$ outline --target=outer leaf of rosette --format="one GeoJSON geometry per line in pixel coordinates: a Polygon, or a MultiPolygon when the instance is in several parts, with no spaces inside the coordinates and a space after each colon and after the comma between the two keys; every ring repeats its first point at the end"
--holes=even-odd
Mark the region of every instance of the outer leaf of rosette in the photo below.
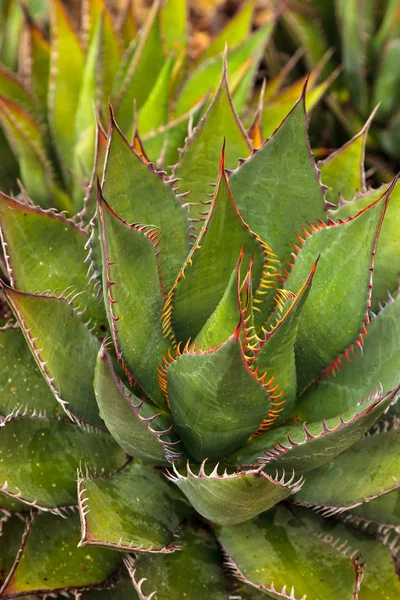
{"type": "MultiPolygon", "coordinates": [[[[384,221],[382,227],[382,233],[379,238],[375,258],[374,281],[372,293],[372,310],[377,310],[379,306],[379,301],[384,302],[387,297],[387,290],[394,292],[398,287],[400,272],[400,240],[398,234],[400,223],[400,181],[394,187],[391,196],[391,200],[387,209],[387,216],[384,221]]],[[[344,204],[330,213],[331,218],[335,220],[346,219],[355,215],[361,210],[380,197],[386,190],[386,185],[376,190],[370,190],[365,194],[360,197],[355,198],[353,202],[344,204]]]]}
{"type": "Polygon", "coordinates": [[[167,367],[166,378],[168,398],[175,427],[189,455],[197,461],[208,459],[215,461],[228,455],[245,443],[248,438],[256,431],[268,413],[270,402],[268,391],[254,376],[246,362],[239,337],[241,327],[237,326],[235,333],[219,347],[203,352],[188,351],[179,356],[167,367]]]}
{"type": "Polygon", "coordinates": [[[278,316],[274,324],[265,330],[264,339],[260,341],[260,346],[253,363],[258,370],[258,374],[268,381],[272,401],[271,405],[273,409],[270,416],[271,422],[266,422],[264,427],[268,428],[278,415],[281,419],[292,410],[297,394],[297,380],[294,348],[301,315],[311,289],[312,282],[317,266],[317,259],[305,281],[295,297],[286,304],[287,308],[282,316],[278,316]]]}
{"type": "Polygon", "coordinates": [[[177,489],[166,481],[164,475],[148,467],[132,461],[121,470],[109,476],[79,475],[78,483],[79,508],[82,526],[82,537],[79,546],[103,546],[123,551],[154,552],[169,552],[175,549],[172,538],[181,521],[192,512],[190,505],[177,489]]]}
{"type": "Polygon", "coordinates": [[[368,532],[386,534],[390,532],[398,532],[400,525],[400,489],[395,490],[368,502],[355,507],[344,513],[342,517],[346,523],[352,526],[364,529],[368,532]]]}
{"type": "MultiPolygon", "coordinates": [[[[189,210],[190,217],[194,219],[202,219],[207,208],[203,202],[207,200],[207,195],[211,190],[211,186],[218,179],[218,164],[220,157],[222,141],[226,140],[226,167],[235,169],[239,159],[247,157],[251,149],[250,143],[246,133],[234,109],[228,83],[226,62],[224,62],[223,74],[217,91],[207,112],[193,132],[187,139],[179,160],[173,171],[173,176],[181,179],[182,190],[190,193],[188,200],[190,201],[189,210]]],[[[195,220],[194,225],[196,229],[201,229],[195,220]]]]}
{"type": "Polygon", "coordinates": [[[153,87],[164,64],[165,58],[160,29],[160,0],[156,0],[153,4],[145,24],[140,33],[134,53],[130,56],[125,68],[121,81],[114,93],[117,117],[123,131],[128,131],[132,124],[134,99],[138,110],[143,106],[153,87]]]}
{"type": "Polygon", "coordinates": [[[6,415],[20,407],[47,411],[51,414],[63,412],[47,385],[31,354],[19,327],[0,327],[0,363],[2,367],[0,374],[0,415],[6,415]]]}
{"type": "Polygon", "coordinates": [[[126,455],[107,432],[92,428],[85,428],[71,422],[43,416],[39,413],[26,414],[22,411],[16,411],[4,419],[0,434],[0,447],[3,460],[0,464],[0,491],[10,498],[56,514],[65,506],[77,504],[76,486],[76,472],[80,465],[86,464],[99,471],[104,468],[107,473],[121,467],[126,461],[126,455]]]}
{"type": "Polygon", "coordinates": [[[169,343],[162,333],[161,317],[163,306],[163,297],[156,253],[158,232],[151,226],[130,225],[124,221],[113,211],[102,197],[99,188],[98,197],[98,208],[100,220],[103,264],[104,300],[107,310],[111,332],[118,359],[124,363],[137,382],[157,405],[166,407],[165,398],[158,384],[157,373],[158,366],[162,363],[162,357],[168,353],[169,343]]]}
{"type": "Polygon", "coordinates": [[[219,303],[225,291],[241,250],[245,246],[243,261],[248,264],[252,255],[254,259],[253,274],[253,290],[259,315],[267,314],[272,305],[277,276],[275,263],[277,259],[269,247],[249,229],[238,211],[228,184],[224,168],[224,151],[223,151],[218,182],[208,215],[197,240],[183,266],[173,287],[170,291],[164,309],[164,334],[174,336],[177,341],[185,342],[190,338],[194,339],[198,334],[219,303]]]}
{"type": "Polygon", "coordinates": [[[395,423],[384,422],[376,425],[371,434],[361,439],[345,452],[324,465],[307,474],[307,479],[303,489],[296,495],[295,500],[307,506],[317,506],[325,516],[338,514],[375,499],[398,488],[400,483],[397,478],[399,473],[399,461],[400,431],[395,423]]]}
{"type": "MultiPolygon", "coordinates": [[[[384,395],[399,386],[400,380],[398,369],[400,362],[400,295],[395,300],[391,297],[375,318],[368,324],[362,352],[349,353],[341,368],[334,378],[324,378],[314,383],[299,400],[292,415],[299,419],[313,421],[329,418],[355,407],[360,397],[364,396],[377,386],[381,384],[384,395]]],[[[391,410],[398,412],[399,408],[397,404],[391,410]]]]}
{"type": "Polygon", "coordinates": [[[49,113],[49,123],[63,171],[64,179],[68,186],[73,182],[70,170],[73,166],[73,152],[75,141],[75,129],[72,125],[75,119],[84,67],[85,59],[83,51],[76,33],[61,0],[54,0],[50,7],[52,38],[51,51],[51,64],[48,101],[49,113]],[[66,121],[71,126],[65,127],[66,121]]]}
{"type": "Polygon", "coordinates": [[[194,600],[203,600],[207,597],[217,600],[226,600],[227,594],[225,578],[222,566],[222,556],[215,539],[207,528],[198,524],[194,526],[186,526],[178,539],[182,546],[182,550],[173,553],[161,554],[141,553],[136,560],[131,556],[127,556],[124,561],[127,567],[140,600],[148,600],[153,597],[159,600],[165,600],[187,598],[194,600]]]}
{"type": "Polygon", "coordinates": [[[31,351],[45,379],[56,398],[71,419],[85,422],[103,427],[104,425],[99,415],[93,387],[93,381],[96,359],[100,344],[81,319],[76,309],[65,299],[61,297],[24,293],[9,287],[2,283],[4,293],[19,323],[31,351]]]}
{"type": "Polygon", "coordinates": [[[391,187],[381,198],[362,211],[354,218],[343,223],[332,223],[327,226],[321,221],[310,225],[312,234],[305,230],[305,237],[290,274],[285,284],[286,288],[296,292],[302,284],[316,258],[321,255],[318,267],[308,299],[301,316],[295,347],[298,378],[298,392],[302,391],[325,369],[335,371],[338,356],[358,341],[367,320],[370,306],[374,257],[379,234],[390,195],[391,187]]]}
{"type": "Polygon", "coordinates": [[[302,477],[295,482],[295,473],[285,479],[285,473],[280,476],[277,471],[275,476],[270,476],[260,468],[228,474],[226,470],[222,475],[218,475],[218,464],[208,475],[205,470],[205,462],[200,465],[198,475],[192,471],[188,463],[186,476],[177,471],[174,466],[174,473],[169,475],[170,480],[174,482],[185,495],[197,512],[207,519],[219,525],[235,525],[249,520],[272,507],[300,489],[303,483],[302,477]]]}
{"type": "MultiPolygon", "coordinates": [[[[217,86],[216,82],[219,80],[221,64],[221,55],[209,59],[202,64],[196,69],[183,88],[176,105],[175,115],[178,116],[187,112],[205,96],[208,92],[216,90],[217,86]]],[[[266,45],[273,31],[274,23],[270,22],[251,35],[240,45],[227,53],[227,60],[228,70],[230,74],[230,84],[239,72],[243,71],[244,67],[250,63],[254,69],[258,63],[252,58],[258,55],[266,45]]]]}
{"type": "Polygon", "coordinates": [[[288,423],[261,434],[252,438],[230,458],[229,463],[233,464],[250,465],[265,464],[268,471],[276,468],[293,469],[297,472],[302,473],[316,468],[326,463],[352,446],[374,425],[377,420],[388,408],[393,400],[394,391],[384,396],[380,393],[373,394],[358,403],[357,407],[336,417],[318,423],[314,422],[292,425],[288,423]]]}
{"type": "Polygon", "coordinates": [[[105,330],[106,316],[102,305],[96,295],[94,287],[87,280],[87,267],[85,263],[87,252],[84,248],[88,238],[87,234],[72,221],[53,211],[45,211],[37,207],[28,206],[0,193],[0,229],[10,281],[12,285],[22,291],[28,292],[43,293],[49,290],[53,291],[57,289],[60,293],[66,290],[79,293],[74,304],[86,309],[86,319],[90,318],[97,329],[101,331],[105,330]]]}
{"type": "Polygon", "coordinates": [[[293,249],[291,243],[295,238],[295,234],[308,219],[325,218],[326,212],[321,185],[309,144],[306,123],[304,90],[302,96],[272,136],[230,175],[229,182],[240,212],[253,231],[269,244],[283,264],[288,258],[293,249]]]}
{"type": "Polygon", "coordinates": [[[173,431],[170,416],[143,400],[136,398],[123,384],[118,378],[114,370],[111,359],[102,345],[97,360],[94,382],[95,393],[101,416],[116,441],[128,454],[148,463],[159,465],[166,465],[180,457],[179,449],[177,446],[179,442],[173,431]]]}
{"type": "Polygon", "coordinates": [[[281,506],[275,510],[267,512],[248,522],[239,525],[217,528],[217,535],[227,557],[226,564],[234,576],[264,593],[269,597],[279,600],[322,600],[352,600],[356,599],[363,572],[355,557],[346,556],[318,539],[303,522],[288,509],[281,506]]]}
{"type": "Polygon", "coordinates": [[[379,541],[375,538],[349,527],[345,527],[339,520],[331,519],[324,519],[309,510],[296,508],[295,512],[318,539],[331,546],[336,547],[348,556],[353,557],[359,556],[358,561],[362,562],[364,574],[358,596],[358,600],[388,600],[388,590],[391,598],[396,598],[400,593],[400,582],[396,567],[396,548],[397,544],[387,539],[379,541]]]}
{"type": "Polygon", "coordinates": [[[164,280],[167,290],[171,287],[187,255],[189,248],[189,232],[187,214],[180,198],[176,196],[171,186],[164,181],[161,173],[157,172],[152,164],[146,164],[131,148],[119,129],[111,114],[111,128],[102,191],[103,196],[110,206],[121,218],[129,223],[140,223],[151,224],[159,228],[161,235],[160,250],[162,250],[164,280]]]}
{"type": "Polygon", "coordinates": [[[371,122],[377,110],[375,110],[359,133],[357,134],[343,146],[331,154],[324,160],[318,162],[318,167],[321,172],[321,180],[328,188],[326,195],[326,200],[336,206],[339,204],[340,199],[351,201],[358,193],[366,192],[366,186],[364,166],[365,148],[368,133],[371,122]]]}
{"type": "Polygon", "coordinates": [[[65,594],[81,588],[97,585],[105,581],[113,574],[120,564],[121,560],[120,554],[109,549],[101,548],[77,548],[80,536],[79,516],[75,513],[67,517],[56,516],[43,513],[39,513],[31,516],[27,521],[27,526],[15,561],[0,591],[0,597],[13,597],[30,593],[61,592],[65,594]]]}

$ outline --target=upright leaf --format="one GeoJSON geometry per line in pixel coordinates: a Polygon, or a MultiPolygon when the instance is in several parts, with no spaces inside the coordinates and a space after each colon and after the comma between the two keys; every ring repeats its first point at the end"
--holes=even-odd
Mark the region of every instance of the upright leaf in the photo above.
{"type": "Polygon", "coordinates": [[[168,0],[161,6],[160,17],[160,26],[162,38],[168,49],[170,51],[174,49],[186,49],[188,33],[188,11],[187,0],[168,0]]]}
{"type": "Polygon", "coordinates": [[[171,54],[166,60],[160,72],[153,88],[138,114],[138,124],[139,130],[143,133],[147,133],[156,129],[166,124],[168,120],[169,104],[169,97],[171,82],[172,71],[174,64],[174,54],[171,54]]]}

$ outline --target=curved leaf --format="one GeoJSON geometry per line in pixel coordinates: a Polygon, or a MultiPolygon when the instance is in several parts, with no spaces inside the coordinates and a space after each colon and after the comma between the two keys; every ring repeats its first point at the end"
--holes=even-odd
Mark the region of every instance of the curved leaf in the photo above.
{"type": "Polygon", "coordinates": [[[85,429],[72,423],[46,417],[15,412],[6,418],[0,431],[0,484],[2,492],[14,499],[55,512],[59,507],[76,504],[76,471],[80,464],[87,463],[97,470],[105,469],[108,473],[126,462],[126,455],[117,445],[109,434],[96,429],[85,429]]]}
{"type": "Polygon", "coordinates": [[[368,502],[355,507],[343,514],[342,518],[351,525],[365,529],[375,529],[380,533],[385,534],[393,529],[397,533],[400,527],[400,490],[395,490],[368,502]]]}
{"type": "Polygon", "coordinates": [[[138,113],[138,124],[139,130],[143,133],[153,131],[167,123],[168,119],[169,100],[172,72],[174,65],[174,54],[171,54],[166,60],[158,76],[154,86],[142,107],[138,113]]]}
{"type": "Polygon", "coordinates": [[[82,537],[79,546],[104,546],[118,550],[146,552],[165,552],[174,551],[173,535],[182,520],[191,512],[191,508],[178,491],[168,484],[162,474],[131,461],[126,467],[111,476],[94,477],[81,475],[78,479],[78,487],[79,507],[82,525],[82,537]]]}
{"type": "Polygon", "coordinates": [[[285,481],[285,475],[272,477],[260,469],[228,474],[226,470],[223,475],[218,475],[218,464],[209,475],[205,474],[205,461],[200,467],[197,475],[193,473],[188,464],[186,476],[182,475],[174,468],[174,473],[169,475],[170,480],[174,482],[186,496],[194,508],[205,518],[219,525],[233,525],[244,522],[269,509],[280,501],[295,493],[301,488],[303,481],[302,477],[296,481],[294,471],[291,478],[285,481]]]}

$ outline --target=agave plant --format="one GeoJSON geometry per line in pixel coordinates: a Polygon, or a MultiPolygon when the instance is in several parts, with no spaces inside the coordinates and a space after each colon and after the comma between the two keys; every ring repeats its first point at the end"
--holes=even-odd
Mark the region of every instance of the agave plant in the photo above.
{"type": "Polygon", "coordinates": [[[330,3],[314,0],[299,2],[283,2],[283,20],[292,37],[301,44],[306,54],[308,65],[316,65],[330,46],[335,52],[326,68],[328,72],[340,63],[343,67],[343,75],[331,97],[330,105],[342,125],[354,132],[373,109],[379,104],[374,127],[371,133],[370,142],[371,150],[381,152],[398,161],[400,156],[399,134],[400,112],[399,100],[400,78],[396,67],[400,52],[399,32],[400,28],[400,20],[397,0],[391,0],[381,3],[375,3],[368,0],[330,3]]]}

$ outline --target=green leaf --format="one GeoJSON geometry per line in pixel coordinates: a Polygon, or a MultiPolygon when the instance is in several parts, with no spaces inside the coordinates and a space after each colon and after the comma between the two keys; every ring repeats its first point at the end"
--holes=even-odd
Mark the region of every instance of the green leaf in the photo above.
{"type": "Polygon", "coordinates": [[[386,394],[397,387],[400,382],[398,367],[400,359],[400,295],[396,300],[390,299],[385,307],[367,327],[367,334],[364,339],[362,352],[357,352],[348,355],[348,361],[343,361],[343,365],[334,378],[324,378],[318,381],[306,391],[299,401],[293,414],[299,419],[314,421],[324,418],[329,418],[355,407],[360,398],[366,395],[378,385],[382,385],[382,392],[386,394]]]}
{"type": "Polygon", "coordinates": [[[0,484],[2,492],[12,498],[56,513],[60,507],[76,504],[76,471],[81,464],[88,464],[94,469],[109,472],[122,466],[126,460],[126,456],[108,433],[92,428],[84,428],[72,423],[42,416],[38,413],[31,415],[18,411],[5,418],[0,432],[0,484]]]}
{"type": "Polygon", "coordinates": [[[9,326],[0,328],[0,363],[2,367],[0,374],[0,414],[6,415],[16,408],[22,407],[59,413],[63,411],[49,389],[33,359],[23,336],[19,328],[9,326]]]}
{"type": "MultiPolygon", "coordinates": [[[[221,70],[221,56],[216,56],[201,64],[193,73],[184,86],[178,99],[175,111],[176,116],[186,113],[208,93],[213,92],[218,88],[216,83],[219,79],[221,70]]],[[[273,31],[274,23],[270,22],[251,35],[241,44],[235,49],[228,51],[227,56],[227,63],[229,75],[229,83],[232,83],[237,75],[249,62],[254,66],[256,62],[252,57],[256,57],[265,46],[273,31]]]]}
{"type": "Polygon", "coordinates": [[[153,88],[149,94],[145,102],[139,111],[138,116],[138,123],[139,131],[146,133],[153,131],[166,124],[168,120],[169,104],[169,97],[171,82],[172,71],[174,64],[174,55],[173,53],[166,59],[153,88]]]}
{"type": "Polygon", "coordinates": [[[268,413],[270,402],[268,391],[255,377],[247,365],[240,342],[238,338],[240,331],[238,326],[236,331],[226,342],[216,349],[203,352],[188,350],[171,362],[167,369],[168,396],[173,420],[178,434],[182,440],[189,454],[198,462],[204,459],[217,460],[231,453],[245,443],[250,436],[257,431],[262,421],[268,413]]]}
{"type": "MultiPolygon", "coordinates": [[[[285,27],[287,27],[290,33],[294,35],[300,43],[306,55],[307,63],[311,68],[316,66],[324,57],[328,51],[329,47],[327,42],[326,37],[320,22],[313,19],[307,14],[303,14],[298,10],[289,10],[284,11],[283,15],[285,27]]],[[[328,74],[332,69],[328,62],[328,66],[324,68],[323,72],[328,74]]]]}
{"type": "Polygon", "coordinates": [[[101,416],[117,443],[129,454],[143,461],[158,465],[167,465],[170,461],[179,459],[179,453],[176,447],[177,440],[172,431],[171,419],[168,414],[162,413],[144,400],[140,400],[127,390],[116,375],[110,358],[106,353],[103,345],[98,356],[95,373],[94,384],[95,393],[101,416]]]}
{"type": "MultiPolygon", "coordinates": [[[[247,157],[251,149],[249,140],[240,122],[233,106],[228,84],[226,68],[224,68],[221,82],[214,98],[207,112],[193,132],[187,139],[180,160],[173,170],[173,176],[179,178],[182,191],[189,192],[189,216],[194,219],[201,219],[204,215],[205,208],[204,204],[211,189],[210,185],[216,183],[218,176],[218,167],[222,144],[226,139],[226,167],[235,168],[239,159],[247,157]]],[[[195,221],[194,226],[199,229],[195,221]]]]}
{"type": "Polygon", "coordinates": [[[362,14],[363,8],[359,9],[357,0],[338,0],[335,5],[336,11],[340,26],[339,29],[341,36],[341,49],[344,72],[346,83],[351,95],[352,101],[363,115],[368,111],[368,94],[366,76],[366,60],[365,41],[366,33],[363,29],[365,26],[365,21],[362,14]]]}
{"type": "Polygon", "coordinates": [[[263,329],[263,337],[260,341],[253,364],[260,376],[269,380],[269,388],[271,392],[272,407],[270,421],[265,423],[268,429],[277,417],[283,418],[293,407],[297,394],[297,380],[295,358],[295,344],[302,311],[311,289],[313,279],[317,266],[317,260],[312,267],[310,272],[300,289],[293,299],[287,302],[287,308],[281,316],[278,308],[278,315],[272,324],[263,329]]]}
{"type": "Polygon", "coordinates": [[[320,600],[352,600],[357,597],[357,592],[362,576],[361,568],[355,559],[344,555],[337,550],[319,540],[302,521],[285,508],[281,507],[264,514],[249,522],[234,526],[218,528],[218,538],[228,556],[227,562],[235,576],[265,593],[269,597],[279,599],[295,599],[320,600]]]}
{"type": "Polygon", "coordinates": [[[95,589],[81,592],[81,600],[115,600],[116,597],[119,600],[140,600],[133,586],[131,579],[125,570],[116,582],[112,578],[108,584],[106,582],[104,589],[99,590],[95,589]]]}
{"type": "Polygon", "coordinates": [[[87,234],[74,223],[61,214],[56,214],[54,210],[46,211],[19,202],[0,193],[0,227],[4,245],[5,244],[9,278],[12,286],[26,292],[44,293],[49,290],[62,292],[68,288],[80,292],[75,305],[86,308],[86,316],[91,318],[96,328],[105,331],[106,317],[103,307],[96,295],[94,286],[88,284],[86,260],[87,252],[85,245],[88,239],[87,234]]]}
{"type": "Polygon", "coordinates": [[[15,74],[10,72],[2,65],[0,65],[0,85],[1,95],[3,99],[10,100],[17,104],[32,117],[36,117],[38,107],[32,95],[20,82],[15,74]]]}
{"type": "Polygon", "coordinates": [[[26,29],[30,45],[31,59],[32,60],[30,82],[32,90],[40,102],[43,110],[46,108],[50,67],[50,45],[48,41],[44,36],[42,32],[34,23],[30,18],[26,24],[26,29]]]}
{"type": "Polygon", "coordinates": [[[324,160],[318,162],[318,167],[321,172],[321,180],[328,188],[326,195],[326,201],[332,204],[336,207],[341,199],[349,201],[353,199],[357,193],[361,193],[366,191],[366,187],[364,167],[365,146],[370,124],[374,114],[374,112],[361,131],[357,134],[343,146],[331,154],[324,160]]]}
{"type": "Polygon", "coordinates": [[[152,598],[155,591],[154,600],[184,600],[188,598],[192,600],[203,600],[208,597],[214,600],[226,600],[227,596],[224,573],[221,564],[221,553],[215,540],[207,529],[198,525],[194,527],[186,527],[180,538],[182,545],[182,550],[171,554],[141,554],[136,561],[131,557],[126,557],[125,563],[131,576],[140,598],[152,598]]]}
{"type": "Polygon", "coordinates": [[[74,125],[85,61],[84,54],[77,36],[61,0],[55,0],[50,3],[51,29],[51,66],[48,101],[49,113],[49,122],[66,183],[70,185],[73,180],[69,169],[73,167],[73,151],[75,140],[75,130],[74,125]]]}
{"type": "Polygon", "coordinates": [[[167,47],[168,51],[172,51],[174,49],[186,49],[188,33],[188,11],[187,0],[167,0],[163,4],[160,11],[160,27],[163,40],[167,47]]]}
{"type": "Polygon", "coordinates": [[[308,220],[326,216],[322,190],[308,142],[305,119],[304,98],[301,98],[272,137],[268,140],[246,161],[234,171],[230,177],[229,182],[240,213],[253,231],[269,244],[282,262],[289,258],[294,233],[308,220]],[[291,176],[287,176],[289,169],[291,176]]]}
{"type": "Polygon", "coordinates": [[[146,23],[141,32],[135,51],[127,63],[120,87],[115,92],[116,98],[115,102],[117,118],[123,131],[127,132],[132,127],[133,115],[133,104],[135,99],[138,111],[142,107],[156,82],[165,60],[160,31],[160,0],[156,0],[153,4],[146,23]]]}
{"type": "Polygon", "coordinates": [[[52,206],[52,189],[54,176],[43,145],[40,127],[28,113],[19,105],[13,101],[0,96],[0,121],[12,149],[19,163],[20,175],[27,192],[31,197],[33,201],[45,207],[52,206]]]}
{"type": "MultiPolygon", "coordinates": [[[[387,297],[387,290],[393,292],[397,289],[400,273],[400,240],[398,234],[400,223],[400,183],[396,183],[391,194],[391,200],[387,209],[387,215],[382,225],[382,231],[378,241],[375,259],[374,277],[372,295],[372,310],[377,310],[379,306],[379,301],[385,301],[387,297]]],[[[379,198],[387,190],[387,186],[374,190],[370,190],[364,195],[349,204],[344,204],[337,210],[330,213],[333,220],[346,219],[353,216],[379,198]]]]}
{"type": "Polygon", "coordinates": [[[390,189],[383,197],[361,212],[354,218],[343,223],[330,222],[327,227],[322,221],[311,225],[312,235],[304,229],[305,239],[299,238],[302,245],[284,287],[296,292],[302,284],[316,258],[321,255],[318,267],[308,299],[302,313],[295,346],[298,375],[298,391],[300,392],[324,370],[335,372],[340,354],[356,343],[361,344],[360,334],[364,331],[370,305],[375,250],[390,194],[390,189]]]}
{"type": "Polygon", "coordinates": [[[303,473],[323,465],[352,446],[374,425],[377,420],[388,408],[393,400],[393,392],[384,397],[377,393],[359,402],[355,408],[336,417],[318,423],[314,422],[291,425],[287,424],[266,432],[253,438],[230,459],[231,463],[250,465],[262,464],[267,465],[268,469],[283,468],[289,471],[293,469],[297,472],[303,473]]]}
{"type": "Polygon", "coordinates": [[[121,470],[110,476],[93,477],[80,475],[78,483],[79,507],[82,525],[82,537],[79,546],[103,546],[130,552],[135,551],[168,552],[174,550],[173,535],[180,523],[192,510],[178,491],[166,481],[162,474],[132,461],[121,470]]]}
{"type": "Polygon", "coordinates": [[[319,506],[326,516],[339,513],[374,499],[398,488],[400,484],[396,477],[399,472],[399,455],[400,431],[386,423],[377,425],[370,435],[363,438],[345,452],[332,460],[328,464],[318,468],[308,474],[305,485],[296,496],[296,500],[307,505],[319,506]]]}
{"type": "Polygon", "coordinates": [[[189,248],[189,237],[187,213],[179,197],[175,195],[172,188],[163,179],[161,175],[150,165],[146,165],[130,147],[112,117],[112,126],[104,178],[102,189],[103,196],[110,206],[121,218],[129,223],[139,223],[153,225],[159,229],[161,234],[160,251],[162,248],[163,264],[163,276],[166,289],[170,289],[187,255],[189,248]]]}
{"type": "Polygon", "coordinates": [[[228,44],[230,48],[234,47],[246,40],[250,32],[254,9],[255,4],[254,0],[247,0],[234,16],[234,17],[230,19],[225,27],[211,42],[198,59],[199,63],[224,51],[225,45],[228,44]]]}
{"type": "Polygon", "coordinates": [[[4,514],[0,521],[0,585],[3,583],[7,575],[11,569],[18,551],[25,528],[25,522],[17,516],[3,520],[4,514]]]}
{"type": "Polygon", "coordinates": [[[210,209],[199,236],[168,295],[164,310],[164,320],[163,329],[166,335],[175,336],[177,340],[185,342],[190,338],[194,339],[217,307],[224,293],[244,244],[245,250],[243,261],[248,264],[252,255],[254,259],[254,264],[252,284],[259,316],[262,318],[272,308],[273,296],[277,276],[275,264],[276,258],[269,246],[263,243],[249,228],[239,213],[229,187],[224,168],[224,152],[223,150],[218,181],[210,209]],[[225,250],[221,254],[221,246],[225,250]]]}
{"type": "Polygon", "coordinates": [[[155,403],[160,406],[165,406],[165,399],[157,381],[157,369],[161,362],[163,355],[167,355],[170,343],[163,337],[161,319],[163,304],[163,298],[156,253],[158,233],[152,226],[130,225],[121,219],[102,198],[99,190],[98,205],[101,228],[103,265],[104,301],[107,307],[110,327],[118,359],[126,364],[129,371],[134,374],[135,379],[155,403]]]}
{"type": "Polygon", "coordinates": [[[20,552],[4,585],[0,591],[1,598],[34,592],[72,591],[77,588],[101,583],[111,576],[119,565],[121,558],[119,553],[103,548],[77,548],[80,531],[78,514],[64,518],[42,513],[32,516],[28,523],[23,542],[21,543],[20,552]]]}
{"type": "Polygon", "coordinates": [[[392,39],[386,46],[380,58],[375,83],[375,87],[373,97],[373,105],[380,104],[377,114],[378,121],[384,121],[392,116],[392,115],[398,108],[398,104],[396,100],[400,93],[400,79],[397,67],[400,56],[400,39],[392,39]]]}
{"type": "Polygon", "coordinates": [[[70,303],[62,297],[28,294],[11,288],[2,283],[4,293],[18,321],[32,353],[42,373],[56,398],[71,419],[79,420],[103,427],[103,422],[99,416],[93,388],[93,381],[96,359],[99,348],[99,342],[90,332],[70,303]]]}
{"type": "Polygon", "coordinates": [[[218,475],[218,464],[210,474],[205,473],[205,460],[199,467],[198,474],[193,473],[188,463],[186,477],[174,469],[174,473],[169,475],[170,480],[174,482],[187,497],[192,505],[198,513],[207,519],[219,525],[234,525],[250,519],[269,509],[280,501],[295,493],[301,488],[303,481],[302,477],[296,481],[294,471],[292,477],[285,482],[285,473],[280,477],[277,471],[275,477],[269,475],[259,468],[255,470],[250,470],[228,474],[226,470],[223,475],[218,475]]]}
{"type": "Polygon", "coordinates": [[[344,521],[356,527],[361,527],[365,529],[373,529],[377,528],[378,532],[385,534],[392,530],[397,531],[400,525],[400,490],[395,490],[368,502],[355,507],[343,514],[344,521]]]}
{"type": "Polygon", "coordinates": [[[127,0],[124,7],[121,11],[120,16],[117,27],[119,35],[126,49],[129,47],[131,42],[136,38],[137,34],[137,28],[134,16],[134,4],[133,0],[127,0]]]}

